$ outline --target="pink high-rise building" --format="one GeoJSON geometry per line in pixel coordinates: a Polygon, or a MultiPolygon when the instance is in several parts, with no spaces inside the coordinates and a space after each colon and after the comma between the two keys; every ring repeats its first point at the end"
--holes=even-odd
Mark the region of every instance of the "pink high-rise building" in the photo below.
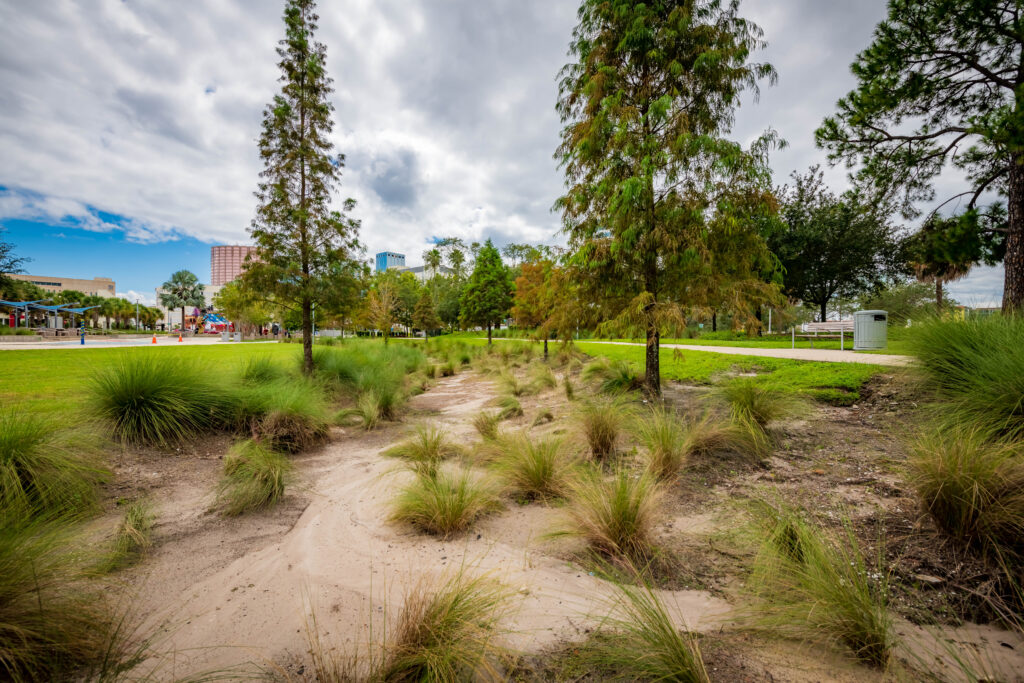
{"type": "Polygon", "coordinates": [[[251,246],[212,246],[211,251],[211,267],[210,286],[221,286],[235,280],[241,275],[246,258],[256,248],[251,246]]]}

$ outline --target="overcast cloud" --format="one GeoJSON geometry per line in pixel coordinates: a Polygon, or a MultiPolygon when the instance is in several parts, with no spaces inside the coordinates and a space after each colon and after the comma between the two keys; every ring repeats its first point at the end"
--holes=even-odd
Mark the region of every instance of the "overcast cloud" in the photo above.
{"type": "MultiPolygon", "coordinates": [[[[254,207],[253,193],[260,167],[255,144],[262,110],[278,87],[275,46],[283,31],[280,0],[80,0],[0,0],[0,187],[0,219],[18,217],[106,232],[119,231],[131,242],[165,241],[187,234],[211,243],[245,243],[254,207]]],[[[341,197],[354,197],[368,251],[398,250],[416,264],[432,237],[455,235],[471,240],[558,242],[559,219],[549,208],[562,189],[562,178],[551,156],[558,142],[556,73],[565,61],[576,10],[575,0],[322,0],[319,39],[328,46],[328,73],[335,79],[335,143],[348,156],[341,197]]],[[[746,142],[771,126],[791,145],[772,158],[777,182],[826,158],[813,144],[813,131],[853,83],[847,66],[884,14],[884,0],[745,0],[742,12],[762,26],[770,46],[759,58],[772,62],[780,73],[777,87],[763,87],[759,103],[748,101],[739,112],[734,136],[746,142]]],[[[999,300],[1002,269],[981,269],[953,289],[953,295],[976,306],[999,300]]],[[[830,169],[826,176],[837,189],[845,185],[845,169],[830,169]]],[[[955,177],[942,184],[954,189],[955,177]]]]}

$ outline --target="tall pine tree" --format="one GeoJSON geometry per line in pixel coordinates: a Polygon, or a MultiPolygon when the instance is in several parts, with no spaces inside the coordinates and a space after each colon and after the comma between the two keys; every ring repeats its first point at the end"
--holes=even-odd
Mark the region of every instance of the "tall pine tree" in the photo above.
{"type": "Polygon", "coordinates": [[[336,279],[343,275],[354,277],[358,269],[350,266],[362,249],[358,241],[359,222],[347,216],[356,203],[347,198],[340,211],[331,207],[331,194],[339,185],[345,156],[335,153],[328,138],[332,128],[331,80],[326,74],[326,47],[313,39],[317,18],[314,0],[288,0],[283,14],[287,33],[277,49],[283,87],[264,111],[259,147],[264,166],[257,194],[259,206],[250,231],[257,248],[255,258],[250,259],[243,280],[246,286],[286,308],[300,312],[305,373],[312,373],[312,311],[314,302],[329,299],[337,287],[336,279]]]}

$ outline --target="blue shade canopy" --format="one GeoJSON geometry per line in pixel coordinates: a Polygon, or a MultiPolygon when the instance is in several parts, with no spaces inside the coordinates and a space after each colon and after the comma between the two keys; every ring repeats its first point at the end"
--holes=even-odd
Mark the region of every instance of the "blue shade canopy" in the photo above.
{"type": "Polygon", "coordinates": [[[17,308],[21,308],[26,307],[30,305],[36,304],[43,301],[48,301],[49,299],[41,300],[18,302],[14,302],[10,301],[0,300],[0,305],[17,308]]]}
{"type": "Polygon", "coordinates": [[[85,311],[90,310],[95,308],[99,308],[99,306],[87,306],[89,307],[69,308],[62,308],[61,310],[72,313],[82,315],[85,311]]]}

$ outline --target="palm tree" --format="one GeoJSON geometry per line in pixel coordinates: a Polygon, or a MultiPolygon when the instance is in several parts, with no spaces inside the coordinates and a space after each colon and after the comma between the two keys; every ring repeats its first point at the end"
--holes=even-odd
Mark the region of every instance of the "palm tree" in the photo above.
{"type": "Polygon", "coordinates": [[[181,328],[184,329],[185,313],[185,306],[200,308],[204,306],[204,287],[193,273],[187,270],[181,270],[172,274],[171,278],[161,286],[160,303],[167,308],[181,308],[181,328]]]}

